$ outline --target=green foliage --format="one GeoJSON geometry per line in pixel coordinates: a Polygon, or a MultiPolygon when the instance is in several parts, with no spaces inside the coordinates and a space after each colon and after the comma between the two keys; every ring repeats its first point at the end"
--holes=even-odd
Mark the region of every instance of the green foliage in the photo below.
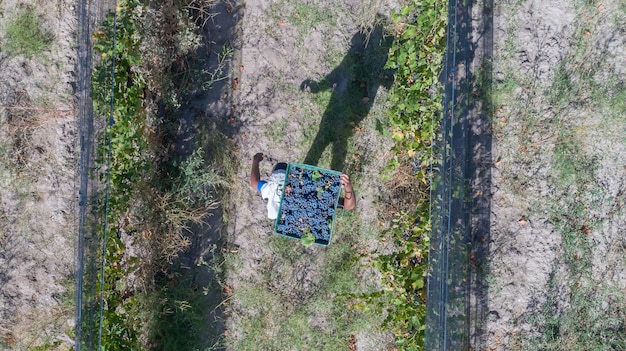
{"type": "MultiPolygon", "coordinates": [[[[145,53],[141,50],[143,29],[139,24],[144,20],[140,1],[130,0],[118,3],[116,14],[109,14],[98,32],[94,36],[94,51],[100,58],[92,76],[92,95],[95,115],[106,120],[106,128],[97,145],[97,175],[109,193],[108,198],[101,194],[97,208],[99,217],[108,221],[108,226],[104,228],[104,221],[98,225],[97,232],[106,235],[104,285],[95,287],[95,305],[103,298],[102,350],[142,350],[147,348],[146,342],[154,348],[175,349],[197,349],[206,339],[190,337],[191,333],[200,334],[198,317],[204,312],[202,303],[204,296],[195,281],[186,279],[173,289],[170,280],[179,280],[178,276],[171,272],[170,262],[191,242],[187,239],[192,224],[201,225],[209,210],[215,206],[218,191],[229,187],[213,165],[225,162],[221,155],[227,153],[226,142],[217,133],[201,132],[215,139],[208,142],[201,137],[198,143],[204,146],[196,149],[186,158],[161,157],[165,141],[156,129],[145,108],[144,93],[149,87],[147,73],[140,68],[146,60],[145,53]],[[120,237],[120,231],[149,233],[149,237],[143,237],[142,248],[154,255],[154,262],[147,264],[129,253],[120,237]],[[129,285],[129,275],[144,274],[141,288],[129,285]],[[154,286],[156,278],[148,275],[154,271],[164,273],[166,277],[157,281],[160,286],[154,286]]],[[[221,299],[221,294],[213,290],[216,298],[221,299]]],[[[167,106],[173,111],[177,106],[167,106]]]]}
{"type": "Polygon", "coordinates": [[[301,244],[305,246],[312,246],[315,241],[315,236],[309,231],[301,236],[301,244]]]}
{"type": "MultiPolygon", "coordinates": [[[[221,288],[217,283],[206,285],[188,269],[177,267],[170,269],[163,278],[163,286],[149,298],[149,303],[153,306],[152,311],[153,315],[150,339],[154,341],[159,350],[197,350],[199,345],[211,345],[216,348],[222,341],[222,334],[208,327],[216,317],[215,310],[209,306],[219,306],[222,298],[220,292],[221,288]],[[214,300],[207,304],[207,299],[214,300]]],[[[210,272],[215,272],[214,268],[206,264],[202,266],[210,272]]]]}
{"type": "MultiPolygon", "coordinates": [[[[411,157],[417,157],[421,163],[429,163],[434,133],[442,111],[442,95],[438,77],[441,71],[442,60],[445,47],[445,38],[447,18],[447,2],[431,0],[425,1],[412,0],[409,4],[404,6],[399,13],[394,16],[394,22],[397,29],[395,41],[390,51],[387,67],[395,70],[395,80],[391,90],[391,106],[388,112],[389,117],[394,130],[392,136],[396,143],[393,150],[397,155],[407,154],[411,157]]],[[[390,166],[397,166],[397,161],[390,166]]]]}
{"type": "Polygon", "coordinates": [[[36,15],[32,9],[28,9],[17,16],[15,20],[7,24],[5,42],[1,49],[5,51],[11,56],[23,55],[24,57],[29,58],[42,55],[44,51],[48,49],[54,40],[54,35],[49,31],[43,29],[41,25],[40,18],[36,15]]]}
{"type": "MultiPolygon", "coordinates": [[[[396,155],[387,167],[392,169],[412,160],[421,166],[414,172],[419,184],[427,194],[429,181],[427,172],[432,156],[432,146],[442,110],[442,95],[438,77],[441,71],[447,18],[447,3],[443,1],[421,1],[413,0],[394,16],[395,26],[398,30],[386,66],[395,70],[395,79],[391,91],[391,106],[388,113],[393,131],[391,137],[396,141],[393,151],[396,155]]],[[[415,205],[415,211],[396,213],[388,233],[392,235],[397,251],[391,254],[376,257],[374,263],[382,274],[384,287],[383,291],[359,296],[371,306],[386,310],[385,326],[395,334],[397,345],[403,350],[422,350],[424,345],[427,259],[430,228],[429,198],[420,198],[415,205]]]]}
{"type": "Polygon", "coordinates": [[[174,194],[174,198],[176,202],[180,202],[180,206],[185,207],[203,207],[207,205],[211,205],[215,203],[218,190],[227,188],[229,185],[222,176],[216,173],[211,167],[211,163],[207,161],[207,157],[205,151],[201,147],[194,150],[190,156],[179,164],[175,164],[181,174],[172,182],[170,191],[174,194]]]}
{"type": "Polygon", "coordinates": [[[137,184],[145,178],[149,168],[147,148],[147,139],[142,129],[145,125],[146,113],[141,107],[141,93],[144,86],[139,76],[132,69],[141,59],[135,19],[133,14],[139,2],[118,5],[121,11],[115,16],[110,14],[103,24],[103,30],[95,34],[94,52],[102,58],[100,65],[95,67],[92,78],[92,98],[94,105],[94,113],[108,120],[107,129],[97,146],[98,164],[109,169],[99,174],[101,181],[106,181],[110,177],[108,208],[101,204],[100,211],[107,211],[109,227],[100,226],[99,232],[106,232],[106,249],[104,273],[104,287],[98,286],[98,290],[103,289],[102,345],[105,350],[138,350],[139,330],[140,321],[138,311],[139,305],[136,297],[130,296],[125,284],[125,279],[128,273],[137,268],[136,264],[121,262],[126,248],[119,238],[115,224],[131,206],[131,200],[137,197],[137,184]]]}
{"type": "MultiPolygon", "coordinates": [[[[133,193],[137,183],[141,181],[149,170],[150,164],[147,151],[146,112],[142,107],[142,93],[145,86],[141,78],[133,68],[141,61],[140,40],[137,31],[136,18],[132,15],[140,2],[132,1],[126,7],[119,5],[122,10],[115,18],[111,15],[107,17],[102,30],[96,34],[95,53],[100,54],[102,63],[93,70],[92,98],[94,103],[94,111],[97,115],[105,117],[109,123],[108,129],[99,144],[98,155],[100,164],[105,164],[108,153],[110,153],[111,208],[115,210],[110,216],[115,217],[128,210],[131,199],[137,195],[133,193]],[[116,84],[111,87],[113,76],[116,84]]],[[[107,173],[101,173],[104,178],[107,173]]]]}
{"type": "Polygon", "coordinates": [[[386,313],[385,327],[395,335],[397,344],[403,350],[422,350],[424,344],[426,295],[425,288],[427,268],[428,238],[430,227],[428,220],[428,202],[424,201],[419,207],[417,213],[409,213],[403,212],[395,215],[390,229],[397,251],[392,254],[378,256],[374,262],[375,267],[382,273],[384,286],[383,291],[364,295],[357,297],[378,309],[384,309],[386,313]]]}

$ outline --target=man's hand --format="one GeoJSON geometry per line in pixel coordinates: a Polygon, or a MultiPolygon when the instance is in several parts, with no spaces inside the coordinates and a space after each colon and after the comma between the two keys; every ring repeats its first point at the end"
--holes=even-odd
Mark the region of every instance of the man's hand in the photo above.
{"type": "Polygon", "coordinates": [[[346,174],[340,174],[340,180],[341,184],[345,192],[345,196],[343,199],[343,205],[345,210],[351,210],[355,208],[356,204],[355,196],[353,188],[350,182],[349,176],[346,174]]]}
{"type": "Polygon", "coordinates": [[[263,160],[263,155],[264,157],[263,153],[258,153],[253,156],[253,161],[255,162],[259,162],[263,160]]]}
{"type": "Polygon", "coordinates": [[[349,176],[346,174],[341,174],[340,176],[340,180],[341,184],[344,189],[352,191],[352,186],[350,182],[349,176]]]}

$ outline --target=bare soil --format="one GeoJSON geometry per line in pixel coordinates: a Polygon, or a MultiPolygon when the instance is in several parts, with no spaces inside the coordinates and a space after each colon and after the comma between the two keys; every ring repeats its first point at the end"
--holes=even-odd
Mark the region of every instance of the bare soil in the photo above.
{"type": "Polygon", "coordinates": [[[35,14],[40,20],[42,28],[53,35],[53,44],[40,55],[30,58],[8,55],[0,46],[0,149],[2,153],[0,164],[0,304],[0,348],[24,350],[47,343],[55,343],[69,347],[72,343],[71,336],[64,334],[72,330],[74,319],[73,303],[77,197],[76,183],[77,167],[77,136],[72,84],[74,80],[76,15],[73,2],[67,1],[48,2],[37,5],[21,1],[3,1],[0,5],[0,42],[6,43],[4,35],[8,24],[28,8],[33,8],[35,14]]]}
{"type": "Polygon", "coordinates": [[[626,300],[626,261],[623,254],[625,213],[623,206],[626,180],[626,133],[623,103],[626,34],[624,30],[626,15],[624,7],[615,2],[585,3],[561,0],[494,2],[493,87],[493,132],[491,222],[487,284],[487,313],[484,333],[476,349],[496,350],[567,349],[611,349],[610,342],[623,341],[623,337],[609,332],[613,327],[598,321],[587,323],[588,319],[621,320],[622,329],[624,314],[620,310],[626,300]],[[609,337],[596,344],[598,328],[609,337]],[[586,330],[576,332],[574,325],[584,325],[586,330]],[[585,302],[577,301],[583,293],[585,302]]]}

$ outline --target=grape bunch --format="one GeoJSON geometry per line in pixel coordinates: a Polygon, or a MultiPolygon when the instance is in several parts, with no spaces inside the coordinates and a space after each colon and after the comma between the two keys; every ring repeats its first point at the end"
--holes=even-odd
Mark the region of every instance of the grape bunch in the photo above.
{"type": "Polygon", "coordinates": [[[317,242],[329,243],[331,234],[333,217],[337,200],[341,189],[339,174],[331,174],[321,171],[296,166],[290,168],[283,193],[281,212],[276,229],[280,234],[299,238],[307,232],[313,233],[317,242]]]}

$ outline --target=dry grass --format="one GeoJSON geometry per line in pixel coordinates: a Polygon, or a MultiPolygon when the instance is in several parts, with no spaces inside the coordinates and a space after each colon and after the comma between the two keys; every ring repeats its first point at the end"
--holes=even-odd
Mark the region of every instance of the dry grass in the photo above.
{"type": "Polygon", "coordinates": [[[410,161],[405,162],[400,162],[403,166],[398,167],[385,183],[385,192],[382,194],[386,209],[390,213],[407,212],[414,211],[415,204],[420,202],[420,198],[426,198],[430,196],[427,184],[421,183],[415,175],[415,169],[408,165],[410,161]]]}

